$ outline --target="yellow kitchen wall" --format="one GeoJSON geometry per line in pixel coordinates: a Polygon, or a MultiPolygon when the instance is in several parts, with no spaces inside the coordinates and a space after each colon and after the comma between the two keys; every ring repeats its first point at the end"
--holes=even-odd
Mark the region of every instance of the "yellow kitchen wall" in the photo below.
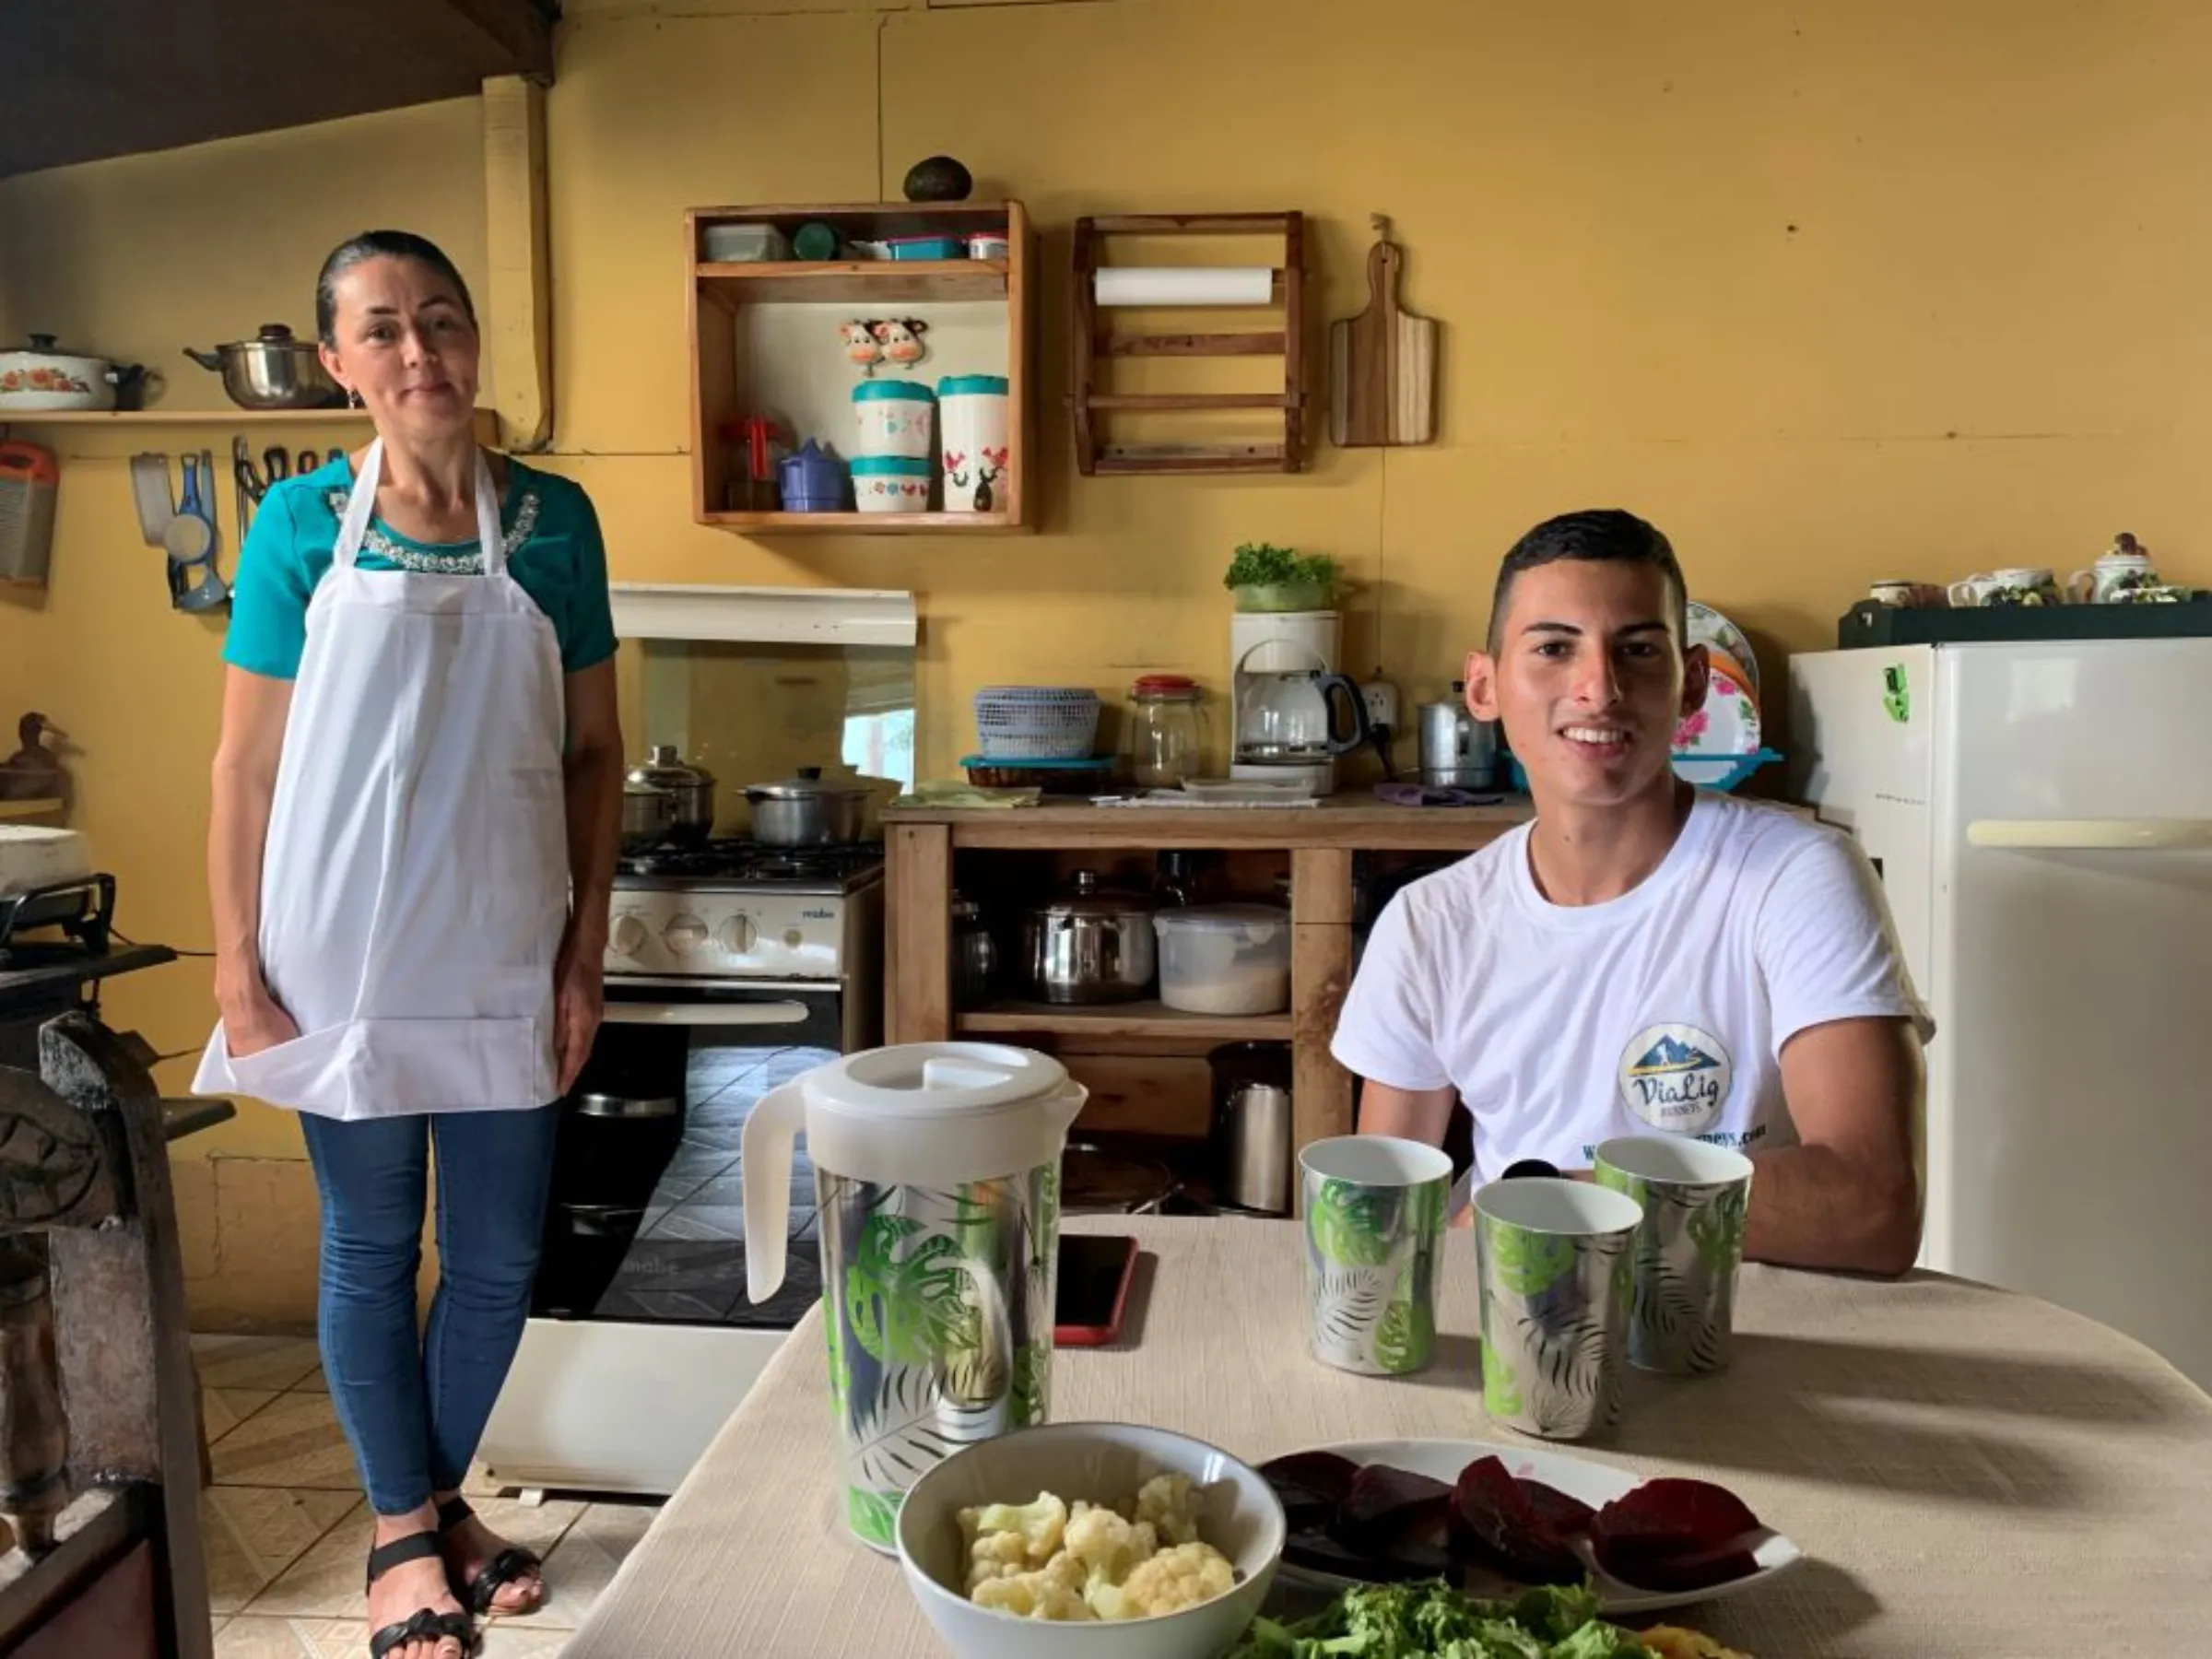
{"type": "MultiPolygon", "coordinates": [[[[1830,642],[1836,613],[1876,577],[1945,578],[2005,561],[2079,567],[2125,527],[2179,580],[2212,584],[2204,444],[2212,435],[2212,114],[2195,82],[2212,50],[2212,10],[2185,1],[1861,0],[1847,7],[1760,0],[1659,9],[1630,0],[1077,0],[947,6],[892,0],[568,0],[547,103],[557,423],[550,465],[587,484],[621,579],[912,588],[924,615],[920,747],[924,774],[946,774],[972,741],[967,698],[982,683],[1038,678],[1118,692],[1140,671],[1184,668],[1219,689],[1228,618],[1218,576],[1235,542],[1261,538],[1337,553],[1352,575],[1346,666],[1386,671],[1414,701],[1438,695],[1484,622],[1496,555],[1535,519],[1574,505],[1633,506],[1672,534],[1696,590],[1751,629],[1773,675],[1786,652],[1830,642]],[[1041,227],[1039,535],[744,540],[689,523],[683,209],[697,205],[877,200],[933,150],[964,159],[985,194],[1020,197],[1041,227]],[[1406,253],[1406,304],[1442,322],[1441,436],[1425,449],[1316,453],[1297,477],[1077,479],[1065,428],[1069,225],[1083,213],[1293,208],[1312,216],[1315,325],[1361,308],[1370,212],[1390,213],[1406,253]]],[[[281,319],[304,328],[314,262],[346,230],[384,220],[428,231],[475,277],[484,264],[479,115],[470,100],[0,182],[0,320],[170,370],[171,399],[214,406],[214,382],[174,353],[281,319]]],[[[218,688],[219,626],[173,615],[131,518],[121,458],[163,438],[70,440],[53,588],[42,602],[0,601],[0,716],[33,700],[78,737],[82,823],[122,879],[126,929],[196,947],[207,941],[201,843],[218,688]]],[[[251,1104],[235,1123],[184,1144],[183,1165],[215,1155],[229,1241],[195,1279],[195,1306],[277,1320],[304,1280],[224,1300],[211,1281],[252,1267],[254,1206],[300,1214],[297,1129],[251,1104]]],[[[118,983],[110,1010],[168,1051],[196,1043],[211,1018],[203,962],[118,983]]],[[[220,421],[193,442],[228,450],[220,421]]]]}

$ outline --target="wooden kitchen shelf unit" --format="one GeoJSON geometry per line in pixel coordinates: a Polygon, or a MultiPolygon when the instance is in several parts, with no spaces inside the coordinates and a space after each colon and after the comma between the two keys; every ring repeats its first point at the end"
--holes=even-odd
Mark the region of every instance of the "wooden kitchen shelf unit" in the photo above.
{"type": "Polygon", "coordinates": [[[1077,219],[1073,241],[1072,360],[1070,402],[1077,470],[1084,476],[1185,473],[1295,473],[1303,469],[1306,451],[1304,219],[1300,212],[1194,215],[1124,215],[1077,219]],[[1284,243],[1267,306],[1280,312],[1263,328],[1196,332],[1122,332],[1101,324],[1101,311],[1180,311],[1178,306],[1100,308],[1094,293],[1105,238],[1115,235],[1279,237],[1284,243]],[[1254,358],[1279,357],[1284,364],[1280,392],[1118,394],[1101,389],[1105,363],[1141,358],[1254,358]],[[1279,412],[1280,436],[1270,442],[1107,442],[1107,417],[1120,413],[1178,414],[1228,411],[1279,412]]]}
{"type": "Polygon", "coordinates": [[[1117,1005],[1074,1006],[1016,1002],[994,1003],[986,1007],[957,1013],[952,1027],[959,1034],[1041,1033],[1093,1038],[1190,1040],[1226,1042],[1251,1041],[1291,1041],[1296,1025],[1290,1013],[1249,1017],[1196,1014],[1171,1008],[1154,999],[1117,1005]]]}
{"type": "MultiPolygon", "coordinates": [[[[686,218],[692,381],[693,518],[696,524],[743,534],[978,534],[1031,529],[1035,519],[1037,450],[1034,439],[1032,338],[1034,234],[1022,203],[988,203],[757,206],[690,209],[686,218]],[[743,477],[744,446],[722,434],[726,426],[764,408],[775,413],[777,387],[747,388],[741,359],[742,317],[751,308],[800,304],[849,304],[857,317],[878,317],[895,306],[974,302],[1001,304],[1005,313],[1003,369],[1009,382],[1008,429],[1015,457],[1002,492],[1006,504],[993,512],[861,513],[746,511],[728,508],[729,486],[743,477]],[[705,233],[715,226],[772,224],[788,233],[807,221],[827,223],[847,241],[1005,229],[1009,250],[1005,259],[718,262],[705,257],[705,233]]],[[[827,432],[795,432],[796,441],[814,436],[850,458],[850,423],[827,432]]],[[[842,364],[827,334],[820,343],[823,362],[842,364]]],[[[935,384],[936,365],[926,359],[914,379],[935,384]]]]}
{"type": "MultiPolygon", "coordinates": [[[[1328,1047],[1353,968],[1354,853],[1465,853],[1487,844],[1530,817],[1526,801],[1447,810],[1394,808],[1366,795],[1346,794],[1310,808],[1218,810],[1053,804],[1021,809],[893,808],[887,811],[887,1041],[897,1044],[983,1035],[1050,1049],[1088,1086],[1153,1102],[1203,1104],[1207,1085],[1205,1051],[1222,1042],[1286,1041],[1291,1053],[1294,1148],[1353,1128],[1353,1079],[1332,1058],[1328,1047]],[[1018,892],[1039,867],[1038,855],[1125,853],[1141,860],[1168,848],[1287,855],[1291,879],[1291,1008],[1285,1014],[1235,1020],[1180,1014],[1151,1004],[1078,1007],[1001,1002],[963,1013],[953,1006],[951,896],[958,866],[963,893],[994,885],[1018,892]],[[1004,882],[987,876],[994,856],[1006,860],[1004,882]]],[[[1204,1135],[1204,1112],[1171,1133],[1204,1135]]]]}

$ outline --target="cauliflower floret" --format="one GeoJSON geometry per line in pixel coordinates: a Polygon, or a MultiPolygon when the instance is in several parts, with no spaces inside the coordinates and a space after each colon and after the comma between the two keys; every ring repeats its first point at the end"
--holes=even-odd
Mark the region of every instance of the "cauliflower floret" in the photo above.
{"type": "Polygon", "coordinates": [[[1097,1618],[1082,1595],[1050,1568],[1013,1577],[989,1580],[974,1587],[970,1597],[975,1605],[1028,1618],[1055,1621],[1089,1621],[1097,1618]]]}
{"type": "MultiPolygon", "coordinates": [[[[993,1580],[1019,1576],[1032,1570],[1024,1535],[1018,1531],[982,1533],[968,1527],[964,1519],[963,1527],[970,1531],[968,1586],[971,1593],[979,1584],[993,1580]]],[[[964,1517],[976,1512],[963,1512],[964,1517]]]]}
{"type": "Polygon", "coordinates": [[[1154,1617],[1181,1610],[1228,1594],[1234,1586],[1234,1572],[1228,1559],[1210,1545],[1186,1541],[1164,1549],[1137,1566],[1122,1587],[1122,1596],[1133,1611],[1124,1617],[1154,1617]]]}
{"type": "Polygon", "coordinates": [[[1137,1492],[1135,1520],[1152,1524],[1158,1536],[1171,1545],[1184,1545],[1197,1542],[1198,1531],[1192,1480],[1184,1474],[1161,1475],[1145,1483],[1137,1492]]]}
{"type": "Polygon", "coordinates": [[[1047,1491],[1027,1505],[994,1504],[959,1513],[962,1527],[977,1544],[986,1535],[1011,1533],[1020,1535],[1030,1567],[1042,1566],[1059,1550],[1069,1514],[1064,1500],[1047,1491]],[[970,1514],[974,1517],[971,1532],[970,1514]]]}
{"type": "Polygon", "coordinates": [[[1157,1534],[1149,1524],[1133,1524],[1112,1510],[1078,1504],[1065,1531],[1065,1547],[1081,1559],[1091,1578],[1101,1575],[1118,1584],[1137,1563],[1150,1557],[1158,1547],[1157,1534]]]}

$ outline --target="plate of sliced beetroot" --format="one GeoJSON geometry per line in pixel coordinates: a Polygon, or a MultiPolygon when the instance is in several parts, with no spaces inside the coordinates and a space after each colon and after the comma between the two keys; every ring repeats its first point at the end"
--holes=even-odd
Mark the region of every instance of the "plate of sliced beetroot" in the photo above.
{"type": "Polygon", "coordinates": [[[1803,1558],[1793,1540],[1765,1524],[1727,1488],[1701,1480],[1669,1477],[1644,1480],[1606,1465],[1533,1447],[1451,1440],[1387,1440],[1336,1444],[1276,1458],[1259,1467],[1284,1504],[1289,1527],[1282,1571],[1324,1585],[1445,1577],[1470,1594],[1495,1597],[1529,1585],[1590,1583],[1606,1615],[1652,1611],[1735,1594],[1767,1581],[1803,1558]]]}

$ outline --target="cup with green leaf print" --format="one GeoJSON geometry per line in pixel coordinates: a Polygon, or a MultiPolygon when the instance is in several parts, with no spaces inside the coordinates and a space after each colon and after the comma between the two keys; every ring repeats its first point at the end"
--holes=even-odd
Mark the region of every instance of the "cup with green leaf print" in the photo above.
{"type": "Polygon", "coordinates": [[[1742,1153],[1684,1136],[1641,1135],[1610,1139],[1596,1147],[1594,1173],[1597,1183],[1631,1197],[1645,1213],[1636,1240],[1628,1340],[1628,1360],[1639,1368],[1684,1376],[1724,1369],[1730,1355],[1735,1281],[1741,1257],[1753,1165],[1742,1153]]]}
{"type": "Polygon", "coordinates": [[[1312,1352],[1323,1363],[1365,1375],[1402,1375],[1424,1370],[1434,1359],[1437,1306],[1447,1197],[1452,1178],[1451,1159],[1437,1147],[1394,1137],[1357,1135],[1312,1142],[1301,1153],[1312,1352]]]}
{"type": "Polygon", "coordinates": [[[1491,1420],[1543,1439],[1579,1440],[1607,1426],[1617,1415],[1635,1236],[1643,1212],[1630,1197],[1603,1187],[1570,1180],[1532,1177],[1490,1182],[1474,1194],[1485,1408],[1491,1420]]]}

